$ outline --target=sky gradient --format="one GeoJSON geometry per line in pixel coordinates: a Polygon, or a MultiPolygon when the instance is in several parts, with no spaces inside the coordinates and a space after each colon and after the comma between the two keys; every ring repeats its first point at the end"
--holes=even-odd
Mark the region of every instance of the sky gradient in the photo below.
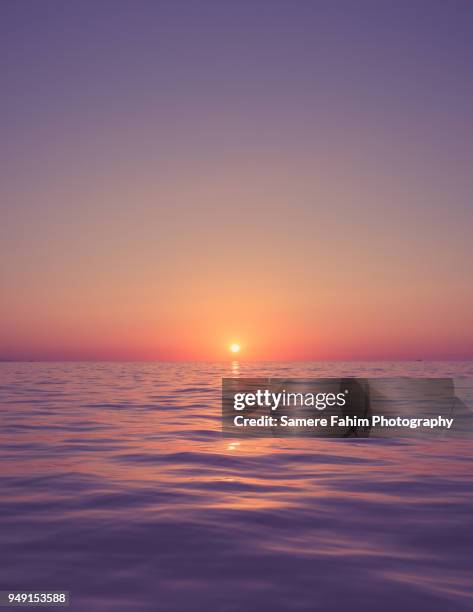
{"type": "Polygon", "coordinates": [[[473,202],[473,2],[214,1],[12,2],[2,1],[0,29],[2,64],[0,191],[0,359],[227,359],[230,342],[240,342],[242,359],[473,359],[473,202]]]}

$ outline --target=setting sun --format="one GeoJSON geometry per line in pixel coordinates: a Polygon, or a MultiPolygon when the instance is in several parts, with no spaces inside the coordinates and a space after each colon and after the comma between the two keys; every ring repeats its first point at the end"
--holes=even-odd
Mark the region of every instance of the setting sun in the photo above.
{"type": "Polygon", "coordinates": [[[234,353],[238,353],[240,350],[240,345],[238,343],[234,343],[230,345],[230,351],[234,353]]]}

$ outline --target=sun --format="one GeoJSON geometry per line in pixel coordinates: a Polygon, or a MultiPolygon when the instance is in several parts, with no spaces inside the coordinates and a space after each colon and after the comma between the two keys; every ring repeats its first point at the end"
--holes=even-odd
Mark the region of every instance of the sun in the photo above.
{"type": "Polygon", "coordinates": [[[232,353],[238,353],[240,350],[240,345],[237,343],[232,343],[229,348],[232,353]]]}

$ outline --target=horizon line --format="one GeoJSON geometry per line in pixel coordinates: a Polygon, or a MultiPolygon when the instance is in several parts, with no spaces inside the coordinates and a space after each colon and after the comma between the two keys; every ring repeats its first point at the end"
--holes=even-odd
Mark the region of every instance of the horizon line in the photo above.
{"type": "Polygon", "coordinates": [[[409,362],[414,363],[421,362],[425,363],[432,362],[473,362],[473,356],[469,357],[442,357],[420,358],[390,358],[386,357],[376,358],[359,358],[313,359],[238,359],[234,358],[218,359],[104,359],[46,358],[0,358],[0,363],[96,363],[236,363],[309,363],[370,362],[409,362]]]}

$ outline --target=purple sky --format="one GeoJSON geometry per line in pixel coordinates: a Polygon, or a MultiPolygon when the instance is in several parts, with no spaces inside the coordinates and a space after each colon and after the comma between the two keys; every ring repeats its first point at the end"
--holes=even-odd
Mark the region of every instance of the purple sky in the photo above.
{"type": "Polygon", "coordinates": [[[2,64],[0,191],[1,225],[0,358],[219,358],[237,340],[252,358],[346,358],[473,357],[472,225],[473,217],[473,2],[214,1],[88,1],[1,1],[0,33],[2,64]]]}

